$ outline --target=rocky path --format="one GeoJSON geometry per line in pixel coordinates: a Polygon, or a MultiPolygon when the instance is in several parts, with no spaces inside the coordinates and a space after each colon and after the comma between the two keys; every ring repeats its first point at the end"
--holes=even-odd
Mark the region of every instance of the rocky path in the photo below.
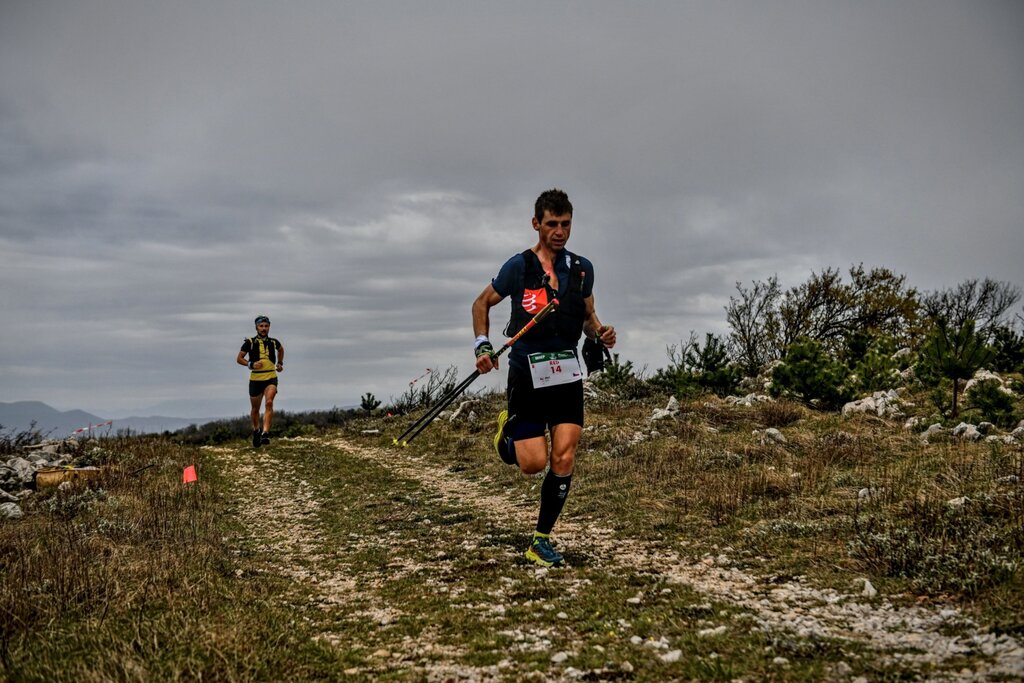
{"type": "MultiPolygon", "coordinates": [[[[566,546],[592,557],[597,568],[613,574],[642,571],[656,575],[665,584],[683,586],[720,605],[724,603],[745,614],[744,626],[787,638],[816,642],[831,641],[850,643],[903,670],[919,671],[932,680],[1018,680],[1024,673],[1024,646],[1013,637],[988,633],[957,610],[897,606],[865,586],[863,594],[844,594],[831,589],[820,589],[798,579],[775,584],[745,571],[726,553],[698,558],[687,557],[672,549],[616,536],[613,531],[578,522],[569,515],[558,523],[558,537],[566,546]]],[[[273,462],[269,451],[244,451],[243,458],[227,449],[220,449],[245,495],[244,515],[255,544],[274,558],[278,572],[302,584],[323,611],[336,606],[383,625],[402,616],[402,607],[357,594],[351,573],[327,548],[322,531],[315,526],[316,510],[321,503],[295,466],[273,462]]],[[[485,488],[438,467],[411,451],[366,446],[349,439],[335,438],[323,444],[347,455],[385,467],[393,476],[402,477],[510,528],[530,529],[535,520],[536,506],[496,487],[485,488]]],[[[506,660],[496,666],[471,667],[460,662],[461,651],[431,642],[429,630],[410,642],[405,653],[375,652],[385,668],[405,665],[430,680],[496,680],[515,676],[514,661],[506,660]]],[[[710,623],[697,635],[713,638],[739,626],[723,616],[720,623],[710,623]]],[[[856,680],[849,665],[839,660],[827,670],[828,679],[856,680]]],[[[525,572],[541,577],[548,572],[510,563],[509,585],[520,580],[525,572]]],[[[524,647],[543,647],[544,638],[511,630],[509,634],[524,647]]],[[[584,677],[585,673],[568,666],[557,670],[557,677],[568,679],[584,677]]],[[[499,590],[492,605],[478,606],[500,614],[504,608],[499,590]]],[[[330,643],[342,641],[344,634],[325,629],[322,637],[330,643]]],[[[663,642],[665,662],[682,654],[663,642]]],[[[556,662],[572,653],[554,653],[551,660],[556,662]]],[[[512,561],[519,549],[509,548],[506,553],[512,561]]],[[[638,603],[646,599],[639,594],[633,599],[638,603]]],[[[588,678],[603,678],[591,671],[588,678]]],[[[572,568],[559,572],[571,576],[572,568]]]]}

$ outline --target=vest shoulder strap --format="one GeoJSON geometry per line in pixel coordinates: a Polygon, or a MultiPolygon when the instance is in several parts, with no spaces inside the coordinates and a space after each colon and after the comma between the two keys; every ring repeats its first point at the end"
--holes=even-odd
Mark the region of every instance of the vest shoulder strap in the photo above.
{"type": "MultiPolygon", "coordinates": [[[[527,284],[543,276],[544,272],[539,259],[535,252],[531,249],[526,249],[521,254],[525,262],[524,281],[527,284]]],[[[582,271],[582,265],[578,256],[574,253],[564,249],[563,256],[568,256],[569,262],[570,277],[579,278],[582,271]]]]}

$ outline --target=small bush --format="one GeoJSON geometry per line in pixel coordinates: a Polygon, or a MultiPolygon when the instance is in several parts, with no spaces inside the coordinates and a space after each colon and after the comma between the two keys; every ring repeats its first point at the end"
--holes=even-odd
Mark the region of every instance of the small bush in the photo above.
{"type": "Polygon", "coordinates": [[[985,343],[985,336],[975,331],[975,320],[968,320],[958,327],[949,325],[945,319],[938,319],[934,323],[931,333],[921,348],[918,367],[922,381],[934,380],[941,378],[952,380],[951,405],[950,415],[955,418],[958,412],[959,387],[961,380],[969,380],[978,369],[988,366],[995,356],[995,351],[985,343]]]}
{"type": "Polygon", "coordinates": [[[952,381],[945,378],[935,378],[933,383],[927,393],[928,399],[934,407],[937,413],[941,416],[941,420],[935,420],[935,422],[943,422],[952,414],[952,395],[953,385],[952,381]]]}
{"type": "Polygon", "coordinates": [[[975,383],[967,395],[967,407],[978,411],[984,419],[1004,428],[1013,428],[1017,421],[1014,400],[1012,396],[1001,389],[999,383],[993,380],[975,383]]]}
{"type": "Polygon", "coordinates": [[[887,337],[880,337],[873,342],[861,359],[854,367],[854,372],[857,378],[859,390],[863,392],[881,391],[896,388],[900,384],[899,364],[898,360],[892,357],[895,351],[895,343],[887,337]]]}
{"type": "Polygon", "coordinates": [[[992,346],[996,352],[992,365],[996,371],[1005,373],[1014,372],[1024,372],[1024,335],[1019,334],[1011,328],[1005,327],[997,327],[993,334],[992,346]]]}
{"type": "Polygon", "coordinates": [[[647,381],[652,385],[680,397],[694,397],[706,392],[714,393],[719,396],[728,396],[736,390],[743,375],[739,366],[731,363],[726,343],[714,334],[706,333],[703,346],[692,331],[689,340],[684,344],[670,346],[667,351],[670,362],[666,368],[660,369],[647,381]]]}
{"type": "Polygon", "coordinates": [[[850,371],[842,364],[830,357],[818,342],[805,338],[789,346],[782,363],[775,368],[772,377],[771,393],[776,396],[787,395],[806,402],[817,404],[824,408],[833,409],[837,408],[853,398],[853,391],[846,384],[850,371]]]}
{"type": "Polygon", "coordinates": [[[381,406],[381,401],[374,396],[371,392],[366,392],[361,398],[360,409],[368,413],[371,413],[381,406]]]}
{"type": "Polygon", "coordinates": [[[654,393],[655,387],[647,383],[639,376],[633,365],[632,361],[621,362],[618,353],[613,353],[611,362],[606,363],[604,370],[594,375],[594,382],[599,388],[614,393],[621,398],[629,400],[645,398],[654,393]]]}

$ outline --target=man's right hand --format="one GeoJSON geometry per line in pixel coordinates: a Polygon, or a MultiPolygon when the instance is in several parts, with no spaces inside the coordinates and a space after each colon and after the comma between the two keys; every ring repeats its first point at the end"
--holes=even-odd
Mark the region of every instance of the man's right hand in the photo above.
{"type": "Polygon", "coordinates": [[[498,359],[487,355],[477,357],[476,362],[476,367],[480,374],[486,374],[492,370],[498,368],[498,359]]]}
{"type": "Polygon", "coordinates": [[[494,350],[489,341],[484,341],[476,346],[475,350],[476,358],[476,367],[480,374],[485,374],[498,367],[498,359],[494,355],[494,350]]]}

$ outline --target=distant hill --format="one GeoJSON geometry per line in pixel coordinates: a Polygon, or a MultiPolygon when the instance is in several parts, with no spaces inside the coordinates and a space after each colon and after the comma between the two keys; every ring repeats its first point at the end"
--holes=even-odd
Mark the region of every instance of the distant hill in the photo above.
{"type": "MultiPolygon", "coordinates": [[[[9,403],[0,402],[0,425],[5,433],[16,433],[30,429],[34,421],[36,430],[52,438],[60,438],[69,435],[76,430],[107,422],[110,418],[101,417],[81,410],[60,411],[40,401],[24,401],[9,403]]],[[[102,427],[97,430],[101,434],[115,434],[121,430],[130,430],[134,433],[157,433],[165,431],[175,431],[193,424],[200,425],[219,419],[214,417],[191,418],[155,416],[145,417],[133,416],[114,420],[112,425],[102,427]]]]}
{"type": "Polygon", "coordinates": [[[81,410],[59,411],[41,401],[23,401],[10,403],[0,402],[0,424],[5,432],[20,432],[31,428],[33,421],[37,430],[54,437],[62,437],[79,428],[104,422],[108,419],[91,414],[81,410]]]}

